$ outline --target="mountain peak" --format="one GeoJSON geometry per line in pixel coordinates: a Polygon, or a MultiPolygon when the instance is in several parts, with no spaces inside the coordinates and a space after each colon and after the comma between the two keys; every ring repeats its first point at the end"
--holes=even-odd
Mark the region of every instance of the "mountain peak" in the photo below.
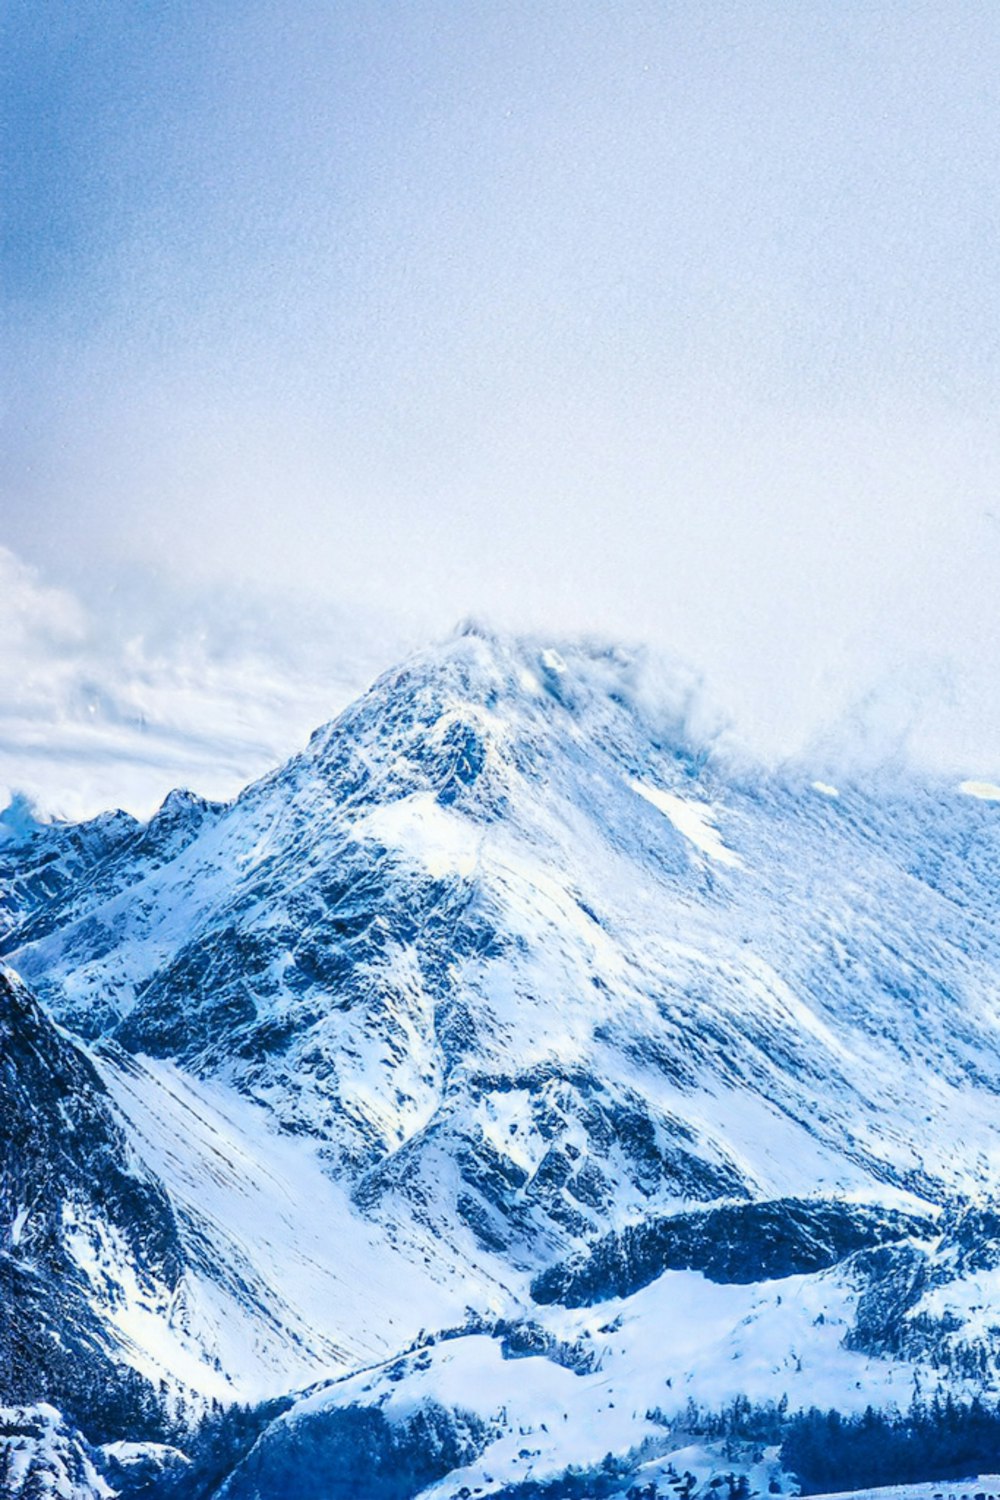
{"type": "Polygon", "coordinates": [[[709,699],[700,678],[670,657],[641,647],[590,637],[575,639],[504,635],[476,621],[463,623],[446,638],[416,652],[378,678],[371,688],[337,719],[317,729],[310,741],[310,751],[322,755],[348,741],[373,737],[377,740],[440,733],[448,717],[476,718],[501,738],[537,747],[554,736],[605,747],[633,745],[636,765],[643,760],[649,743],[702,759],[727,741],[726,723],[709,699]]]}
{"type": "Polygon", "coordinates": [[[22,842],[44,825],[33,802],[24,792],[14,791],[8,804],[0,813],[0,842],[22,842]]]}
{"type": "MultiPolygon", "coordinates": [[[[109,1291],[101,1309],[136,1308],[201,1390],[225,1389],[230,1367],[272,1393],[297,1374],[366,1367],[315,1398],[321,1424],[341,1399],[365,1409],[424,1390],[465,1396],[463,1372],[481,1370],[482,1439],[530,1425],[508,1360],[551,1387],[577,1455],[606,1430],[612,1370],[621,1451],[649,1437],[638,1413],[739,1392],[751,1366],[759,1400],[810,1396],[815,1369],[853,1400],[910,1387],[910,1369],[1000,1368],[972,1281],[997,1265],[995,1214],[955,1215],[963,1200],[988,1205],[1000,1148],[1000,1043],[990,1002],[1000,961],[994,892],[1000,825],[979,799],[913,785],[835,787],[732,771],[699,725],[701,684],[648,651],[600,642],[508,637],[474,626],[406,659],[314,738],[305,751],[224,806],[175,792],[147,825],[47,826],[2,849],[4,953],[52,1014],[94,1042],[76,1050],[32,1001],[12,1023],[50,1067],[24,1061],[14,1109],[80,1196],[90,1168],[42,1071],[91,1101],[96,1143],[112,1162],[132,1145],[180,1206],[164,1223],[154,1306],[136,1275],[145,1244],[128,1235],[127,1197],[157,1208],[155,1183],[120,1179],[113,1237],[94,1241],[77,1211],[66,1245],[109,1291]],[[377,1365],[424,1326],[450,1335],[377,1365]],[[346,1285],[369,1270],[381,1322],[346,1285]],[[546,1274],[572,1286],[556,1307],[544,1292],[546,1274]]],[[[11,1221],[27,1239],[27,1180],[13,1161],[11,1221]]]]}

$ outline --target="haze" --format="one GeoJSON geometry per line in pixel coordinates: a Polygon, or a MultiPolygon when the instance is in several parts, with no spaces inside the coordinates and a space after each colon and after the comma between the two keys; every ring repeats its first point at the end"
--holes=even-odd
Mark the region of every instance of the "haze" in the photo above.
{"type": "MultiPolygon", "coordinates": [[[[84,801],[146,801],[189,770],[196,781],[221,757],[231,781],[262,767],[395,655],[473,612],[506,629],[638,639],[693,664],[755,754],[866,762],[896,753],[965,777],[1000,773],[1000,685],[997,672],[1000,10],[974,3],[474,3],[115,3],[8,0],[3,9],[4,387],[0,487],[4,571],[2,674],[20,708],[0,707],[0,780],[70,808],[81,722],[134,723],[137,651],[148,705],[168,619],[171,671],[199,684],[182,717],[199,756],[172,760],[148,746],[142,790],[115,792],[136,760],[112,731],[84,801]],[[198,679],[198,650],[219,667],[198,679]]],[[[160,727],[178,730],[176,696],[160,727]]]]}

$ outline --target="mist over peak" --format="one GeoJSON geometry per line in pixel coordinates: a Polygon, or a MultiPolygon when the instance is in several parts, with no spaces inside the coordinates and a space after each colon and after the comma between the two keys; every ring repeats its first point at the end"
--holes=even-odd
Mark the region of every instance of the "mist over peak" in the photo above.
{"type": "Polygon", "coordinates": [[[791,774],[828,780],[914,772],[959,780],[992,779],[1000,774],[1000,728],[994,738],[991,700],[980,679],[989,664],[976,652],[963,661],[907,662],[868,676],[831,676],[808,688],[776,658],[754,683],[718,664],[715,671],[655,642],[639,642],[604,632],[544,628],[479,614],[439,632],[426,617],[348,605],[304,590],[205,587],[139,571],[91,578],[86,589],[57,584],[8,549],[0,549],[0,627],[12,648],[0,660],[0,789],[23,794],[43,813],[81,818],[118,805],[147,817],[171,789],[182,784],[207,797],[231,798],[251,779],[288,756],[384,673],[489,664],[513,693],[544,693],[571,708],[605,696],[627,704],[652,734],[755,775],[784,767],[791,774]]]}

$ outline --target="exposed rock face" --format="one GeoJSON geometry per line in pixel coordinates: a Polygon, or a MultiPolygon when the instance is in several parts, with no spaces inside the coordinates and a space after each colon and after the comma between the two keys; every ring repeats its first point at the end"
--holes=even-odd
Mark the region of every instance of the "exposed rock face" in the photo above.
{"type": "Polygon", "coordinates": [[[127,1408],[133,1421],[146,1411],[156,1427],[156,1404],[147,1385],[127,1367],[102,1315],[114,1300],[118,1289],[88,1276],[86,1266],[107,1256],[156,1297],[175,1289],[185,1264],[175,1218],[166,1194],[138,1160],[104,1086],[89,1059],[47,1019],[25,988],[10,974],[0,970],[0,1220],[4,1234],[0,1256],[0,1299],[6,1312],[0,1323],[0,1385],[6,1402],[53,1401],[94,1434],[115,1434],[114,1404],[127,1408]]]}
{"type": "Polygon", "coordinates": [[[868,1247],[896,1244],[912,1236],[929,1237],[936,1233],[932,1221],[875,1207],[834,1202],[776,1200],[648,1219],[596,1243],[587,1254],[565,1264],[552,1266],[534,1281],[531,1292],[537,1302],[579,1307],[633,1294],[668,1270],[695,1270],[716,1283],[742,1285],[827,1270],[868,1247]]]}

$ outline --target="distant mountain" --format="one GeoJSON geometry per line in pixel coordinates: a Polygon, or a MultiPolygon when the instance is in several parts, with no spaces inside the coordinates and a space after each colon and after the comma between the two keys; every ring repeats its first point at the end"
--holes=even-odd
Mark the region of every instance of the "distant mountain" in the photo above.
{"type": "MultiPolygon", "coordinates": [[[[294,759],[223,806],[175,792],[147,825],[116,814],[73,827],[9,816],[0,843],[0,950],[46,1010],[10,981],[11,1029],[62,1083],[49,1098],[43,1076],[4,1074],[17,1131],[41,1107],[28,1154],[8,1153],[10,1222],[24,1224],[37,1174],[51,1182],[51,1208],[33,1209],[76,1301],[57,1313],[174,1401],[267,1397],[325,1381],[275,1420],[233,1469],[226,1496],[281,1493],[349,1493],[352,1458],[329,1491],[307,1490],[317,1452],[354,1453],[390,1495],[489,1493],[613,1461],[598,1485],[611,1494],[626,1455],[657,1448],[688,1403],[905,1404],[914,1390],[990,1390],[1000,1375],[1000,1218],[992,1208],[1000,1159],[1000,938],[994,890],[1000,843],[997,806],[900,772],[835,786],[732,762],[697,740],[684,687],[664,688],[641,652],[503,640],[472,628],[388,674],[294,759]],[[99,1100],[103,1155],[65,1127],[60,1098],[99,1100]],[[128,1214],[110,1160],[147,1196],[128,1214]]],[[[66,1401],[60,1390],[23,1388],[6,1399],[66,1401]]]]}

